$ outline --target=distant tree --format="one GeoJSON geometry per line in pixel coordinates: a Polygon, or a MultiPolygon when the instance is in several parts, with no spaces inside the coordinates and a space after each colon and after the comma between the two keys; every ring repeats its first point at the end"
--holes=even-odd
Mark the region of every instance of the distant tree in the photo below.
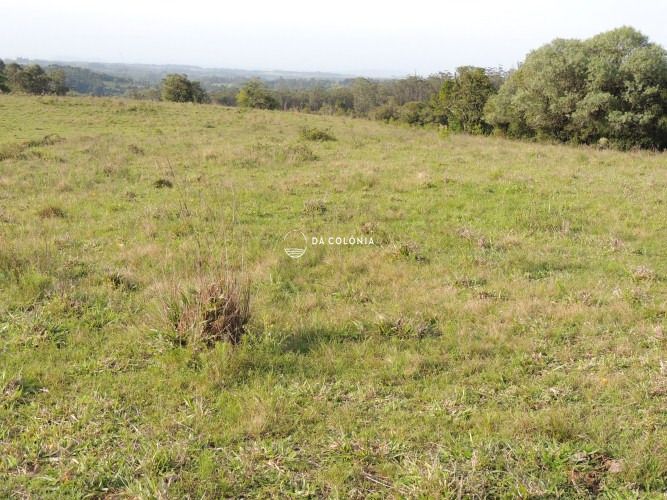
{"type": "Polygon", "coordinates": [[[186,76],[181,74],[169,74],[163,79],[161,87],[161,95],[163,100],[175,102],[190,102],[193,100],[192,85],[186,76]]]}
{"type": "Polygon", "coordinates": [[[19,64],[15,63],[10,63],[5,65],[4,74],[7,80],[7,84],[9,87],[10,91],[20,91],[19,84],[19,76],[22,68],[19,64]]]}
{"type": "Polygon", "coordinates": [[[126,91],[126,95],[132,99],[143,100],[159,101],[161,98],[161,89],[158,87],[131,87],[126,91]]]}
{"type": "Polygon", "coordinates": [[[66,77],[64,69],[54,69],[48,72],[49,84],[49,93],[60,95],[65,95],[70,90],[66,84],[66,77]]]}
{"type": "Polygon", "coordinates": [[[400,107],[398,111],[398,117],[400,121],[412,125],[425,125],[429,120],[428,106],[426,103],[418,101],[411,101],[400,107]]]}
{"type": "Polygon", "coordinates": [[[15,63],[11,63],[5,67],[5,72],[7,79],[7,84],[12,92],[22,92],[32,94],[46,94],[50,93],[50,79],[41,66],[35,64],[24,67],[15,63]]]}
{"type": "MultiPolygon", "coordinates": [[[[292,89],[285,85],[281,85],[278,89],[274,91],[274,95],[278,103],[278,108],[283,110],[294,109],[301,110],[303,101],[304,99],[300,97],[302,92],[297,89],[292,89]]],[[[238,94],[237,90],[233,97],[234,104],[236,100],[238,94]]]]}
{"type": "Polygon", "coordinates": [[[0,91],[6,92],[10,91],[41,95],[54,93],[63,94],[67,92],[67,88],[64,82],[64,73],[57,71],[47,74],[41,66],[35,64],[24,67],[16,63],[11,63],[5,66],[3,62],[0,80],[0,91]]]}
{"type": "Polygon", "coordinates": [[[210,97],[201,85],[201,83],[197,81],[191,82],[191,86],[192,102],[199,103],[210,103],[211,101],[210,97]]]}
{"type": "Polygon", "coordinates": [[[340,86],[336,86],[328,91],[327,101],[334,113],[347,113],[354,109],[354,96],[352,91],[348,88],[340,86]]]}
{"type": "Polygon", "coordinates": [[[385,85],[387,94],[394,98],[397,105],[403,105],[410,102],[426,102],[433,92],[433,88],[428,80],[418,76],[409,76],[402,79],[390,81],[385,85]]]}
{"type": "MultiPolygon", "coordinates": [[[[49,74],[54,81],[54,73],[60,70],[64,73],[65,83],[69,91],[81,94],[87,94],[99,96],[110,95],[122,95],[130,91],[133,86],[132,80],[122,77],[118,77],[103,73],[95,72],[85,68],[60,65],[53,65],[48,68],[49,74]]],[[[57,83],[53,83],[54,87],[58,87],[57,83]]]]}
{"type": "Polygon", "coordinates": [[[10,89],[8,85],[7,84],[7,78],[4,71],[5,71],[5,65],[4,61],[0,58],[0,93],[6,93],[10,91],[10,89]]]}
{"type": "Polygon", "coordinates": [[[162,100],[174,102],[182,102],[209,103],[211,99],[198,81],[190,81],[185,74],[169,74],[162,80],[161,89],[161,96],[162,100]]]}
{"type": "Polygon", "coordinates": [[[388,102],[375,108],[371,114],[372,118],[383,121],[388,122],[394,121],[399,119],[399,106],[397,106],[395,100],[391,99],[388,102]]]}
{"type": "Polygon", "coordinates": [[[267,88],[265,84],[260,81],[255,79],[248,82],[242,86],[236,97],[237,104],[242,107],[261,109],[277,109],[279,105],[278,101],[272,92],[267,88]]]}
{"type": "Polygon", "coordinates": [[[375,82],[369,79],[363,78],[356,78],[352,83],[351,87],[353,98],[354,113],[360,116],[367,116],[369,112],[381,104],[379,93],[379,85],[375,82]]]}
{"type": "Polygon", "coordinates": [[[236,97],[238,93],[238,87],[234,86],[224,86],[211,92],[211,96],[212,101],[218,104],[226,106],[237,106],[236,97]]]}
{"type": "Polygon", "coordinates": [[[472,133],[488,133],[492,127],[484,121],[484,108],[488,99],[495,91],[493,84],[483,68],[465,66],[457,69],[455,77],[444,82],[441,88],[436,102],[436,106],[446,118],[449,126],[455,130],[461,130],[472,133]]]}
{"type": "Polygon", "coordinates": [[[498,67],[494,67],[486,68],[485,71],[486,74],[489,78],[496,93],[511,73],[511,71],[504,70],[502,66],[498,67]]]}

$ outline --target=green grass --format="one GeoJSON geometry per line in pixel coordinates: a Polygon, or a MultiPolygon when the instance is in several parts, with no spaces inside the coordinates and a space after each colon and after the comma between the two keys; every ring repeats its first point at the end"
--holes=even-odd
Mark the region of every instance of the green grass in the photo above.
{"type": "Polygon", "coordinates": [[[0,497],[120,497],[447,496],[657,496],[667,491],[667,261],[665,253],[667,156],[645,152],[626,153],[438,133],[361,120],[199,106],[102,99],[0,96],[0,497]],[[237,346],[178,343],[164,308],[175,295],[196,288],[222,268],[250,277],[252,317],[244,340],[237,346]],[[316,236],[370,236],[375,246],[309,246],[303,258],[294,261],[283,253],[283,235],[294,229],[316,236]],[[305,128],[327,130],[337,141],[303,141],[305,128]]]}

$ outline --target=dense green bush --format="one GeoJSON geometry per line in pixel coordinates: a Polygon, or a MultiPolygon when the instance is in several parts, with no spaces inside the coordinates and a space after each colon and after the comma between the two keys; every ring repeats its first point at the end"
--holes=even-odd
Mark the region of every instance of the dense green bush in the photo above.
{"type": "Polygon", "coordinates": [[[372,114],[372,118],[378,120],[388,122],[399,119],[399,112],[398,108],[394,102],[392,101],[377,107],[372,114]]]}
{"type": "Polygon", "coordinates": [[[206,103],[211,101],[199,82],[189,80],[186,75],[178,74],[169,74],[163,79],[161,87],[161,98],[166,101],[179,102],[183,102],[206,103]]]}
{"type": "Polygon", "coordinates": [[[237,95],[236,100],[237,104],[242,107],[261,109],[278,109],[278,101],[270,90],[260,80],[251,80],[242,87],[237,95]]]}
{"type": "Polygon", "coordinates": [[[9,87],[7,84],[7,79],[5,73],[4,74],[5,66],[4,62],[1,58],[0,61],[0,93],[5,93],[10,91],[9,87]]]}
{"type": "Polygon", "coordinates": [[[40,95],[51,94],[62,95],[66,94],[69,90],[65,83],[65,74],[60,70],[54,69],[48,73],[39,65],[33,64],[26,66],[22,66],[16,63],[11,63],[6,66],[3,62],[0,66],[0,92],[16,92],[40,95]]]}
{"type": "Polygon", "coordinates": [[[485,107],[485,119],[499,130],[512,136],[525,137],[546,137],[560,140],[593,144],[605,139],[620,148],[639,147],[664,149],[667,145],[667,54],[662,47],[648,42],[646,37],[632,28],[624,27],[584,40],[556,40],[530,53],[523,65],[509,77],[496,96],[491,98],[485,107]]]}
{"type": "Polygon", "coordinates": [[[398,119],[402,122],[411,125],[424,125],[430,121],[429,104],[417,101],[412,101],[401,106],[398,112],[398,119]]]}
{"type": "Polygon", "coordinates": [[[450,129],[463,131],[471,133],[490,133],[491,127],[483,118],[485,103],[495,91],[491,80],[483,68],[466,66],[458,68],[454,79],[445,80],[435,101],[435,109],[439,110],[444,116],[450,129]]]}
{"type": "Polygon", "coordinates": [[[336,139],[329,130],[327,130],[315,127],[304,127],[301,131],[301,137],[306,140],[322,142],[327,141],[335,141],[336,139]]]}

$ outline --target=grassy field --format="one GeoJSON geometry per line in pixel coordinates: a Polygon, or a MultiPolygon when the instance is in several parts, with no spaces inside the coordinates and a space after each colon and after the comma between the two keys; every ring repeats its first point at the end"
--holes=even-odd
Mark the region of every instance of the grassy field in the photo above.
{"type": "Polygon", "coordinates": [[[458,135],[345,118],[105,99],[0,96],[0,497],[217,498],[223,496],[445,497],[662,496],[667,490],[667,155],[647,152],[627,153],[458,135]],[[220,276],[222,271],[249,279],[252,316],[241,344],[185,342],[169,320],[173,305],[220,276]],[[283,252],[285,234],[297,228],[308,236],[304,257],[292,260],[283,252]],[[310,236],[367,236],[374,245],[311,245],[310,236]],[[304,126],[328,130],[337,140],[317,142],[301,137],[304,126]]]}

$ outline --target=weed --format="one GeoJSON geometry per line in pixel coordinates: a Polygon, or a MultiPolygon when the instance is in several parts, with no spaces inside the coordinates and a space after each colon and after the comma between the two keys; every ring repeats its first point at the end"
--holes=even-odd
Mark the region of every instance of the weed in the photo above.
{"type": "Polygon", "coordinates": [[[135,291],[139,289],[139,285],[137,281],[132,276],[125,272],[116,271],[108,274],[108,279],[114,288],[121,289],[128,291],[135,291]]]}
{"type": "Polygon", "coordinates": [[[172,305],[168,313],[177,333],[184,343],[193,343],[202,342],[210,346],[219,341],[225,341],[235,344],[239,343],[250,318],[250,291],[248,282],[236,277],[231,277],[228,273],[226,277],[204,286],[193,294],[179,294],[181,304],[172,305]]]}
{"type": "Polygon", "coordinates": [[[144,155],[145,151],[140,147],[134,144],[130,144],[128,147],[128,151],[133,154],[136,155],[144,155]]]}
{"type": "Polygon", "coordinates": [[[308,200],[304,202],[303,214],[307,215],[322,215],[327,212],[327,205],[325,201],[320,199],[316,199],[312,200],[308,200]]]}
{"type": "Polygon", "coordinates": [[[415,242],[411,240],[393,244],[393,252],[396,257],[398,257],[416,261],[417,262],[428,262],[427,256],[422,253],[420,246],[415,242]]]}
{"type": "Polygon", "coordinates": [[[173,186],[173,182],[168,179],[162,178],[160,178],[153,183],[153,186],[158,189],[167,188],[172,188],[173,186]]]}
{"type": "Polygon", "coordinates": [[[328,141],[335,141],[336,139],[334,135],[328,129],[324,129],[315,127],[303,127],[300,133],[301,137],[305,140],[321,142],[328,141]]]}
{"type": "Polygon", "coordinates": [[[422,338],[436,336],[441,334],[438,324],[437,319],[433,318],[422,319],[416,318],[409,318],[401,316],[396,319],[391,319],[383,318],[377,324],[377,328],[380,335],[388,337],[395,337],[403,339],[416,338],[422,338]]]}
{"type": "Polygon", "coordinates": [[[286,146],[284,152],[286,159],[289,163],[295,163],[310,162],[314,161],[318,159],[317,155],[313,152],[311,148],[304,144],[297,143],[286,146]]]}
{"type": "Polygon", "coordinates": [[[38,214],[41,218],[45,219],[50,218],[66,218],[66,212],[62,208],[57,206],[52,205],[43,208],[39,210],[38,214]]]}
{"type": "Polygon", "coordinates": [[[54,145],[64,140],[56,134],[52,134],[43,137],[42,139],[31,140],[19,143],[8,144],[0,148],[0,162],[9,159],[21,159],[25,157],[24,152],[32,148],[54,145]]]}
{"type": "Polygon", "coordinates": [[[649,281],[655,279],[656,275],[653,270],[646,266],[639,266],[633,269],[632,276],[637,281],[649,281]]]}

